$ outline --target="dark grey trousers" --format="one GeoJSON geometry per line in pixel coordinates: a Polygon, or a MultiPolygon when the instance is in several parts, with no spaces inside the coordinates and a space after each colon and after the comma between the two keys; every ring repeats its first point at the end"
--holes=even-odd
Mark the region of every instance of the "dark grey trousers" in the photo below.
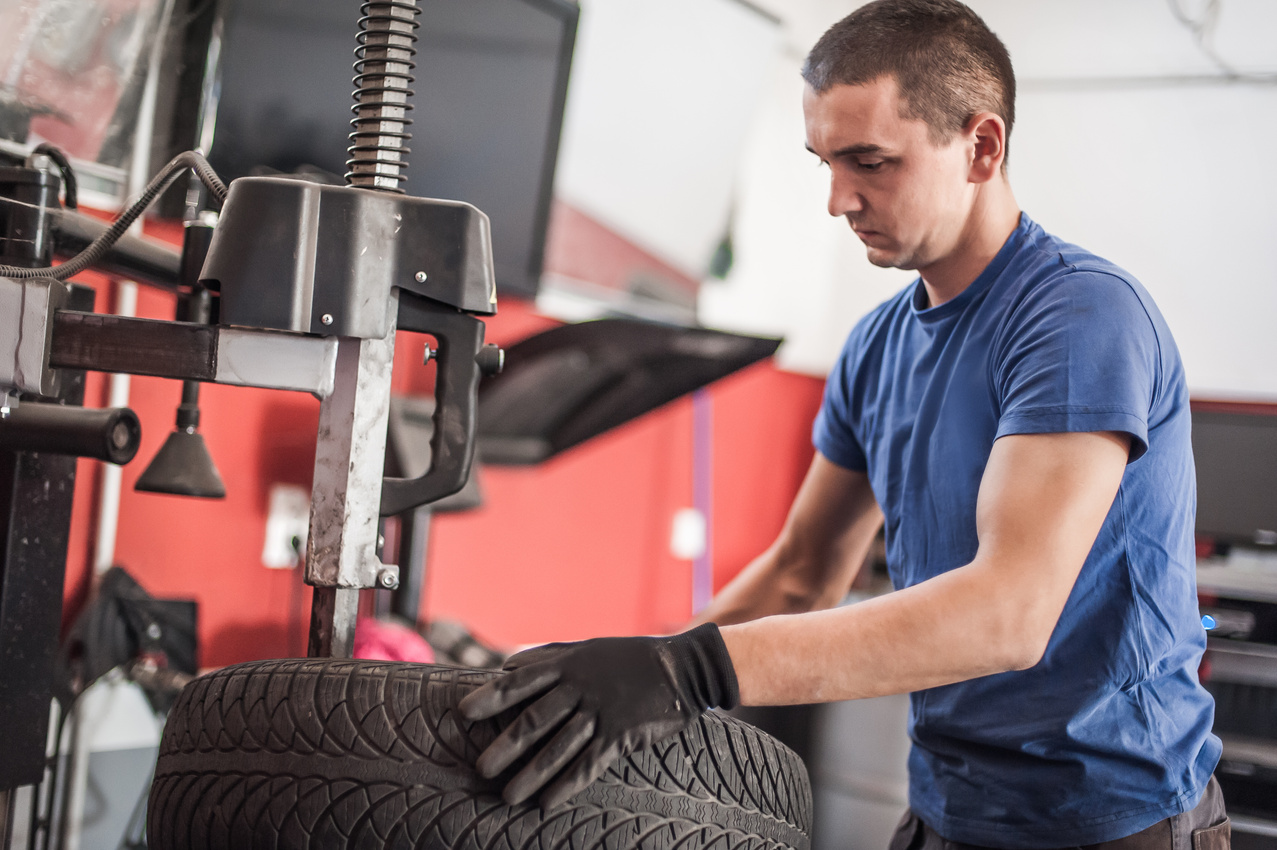
{"type": "MultiPolygon", "coordinates": [[[[1199,803],[1194,809],[1161,821],[1144,830],[1121,839],[1081,847],[1076,850],[1230,850],[1230,822],[1226,815],[1222,793],[1216,780],[1212,777],[1199,803]]],[[[937,833],[909,810],[902,819],[889,843],[889,850],[990,850],[979,846],[950,841],[937,833]]]]}

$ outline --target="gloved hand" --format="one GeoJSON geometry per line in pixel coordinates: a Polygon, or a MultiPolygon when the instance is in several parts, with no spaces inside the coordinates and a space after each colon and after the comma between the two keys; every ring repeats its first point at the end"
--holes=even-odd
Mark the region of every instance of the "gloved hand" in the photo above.
{"type": "Polygon", "coordinates": [[[479,757],[475,766],[484,778],[494,778],[527,752],[536,751],[530,762],[504,786],[505,802],[517,805],[545,786],[540,802],[547,809],[568,799],[599,777],[616,759],[681,731],[709,707],[735,707],[740,699],[734,668],[717,626],[711,623],[671,637],[605,638],[539,647],[513,656],[505,665],[508,672],[467,695],[458,705],[463,716],[472,721],[490,718],[520,703],[530,703],[479,757]]]}

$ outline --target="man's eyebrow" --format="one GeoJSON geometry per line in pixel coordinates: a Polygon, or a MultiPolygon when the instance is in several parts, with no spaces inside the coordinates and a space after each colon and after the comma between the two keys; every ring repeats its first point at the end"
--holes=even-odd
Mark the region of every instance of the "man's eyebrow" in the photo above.
{"type": "MultiPolygon", "coordinates": [[[[889,152],[879,144],[859,144],[851,145],[832,151],[831,158],[837,158],[846,156],[867,155],[885,155],[889,152]]],[[[809,144],[805,144],[805,148],[813,154],[817,153],[809,144]]]]}
{"type": "Polygon", "coordinates": [[[860,155],[882,155],[886,153],[886,149],[879,145],[873,144],[859,144],[847,146],[834,151],[832,155],[838,157],[860,155]]]}

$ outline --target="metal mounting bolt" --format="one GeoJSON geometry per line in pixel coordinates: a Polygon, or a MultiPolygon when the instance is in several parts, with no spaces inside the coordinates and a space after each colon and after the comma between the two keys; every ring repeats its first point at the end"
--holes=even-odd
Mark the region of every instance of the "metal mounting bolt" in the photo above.
{"type": "Polygon", "coordinates": [[[331,314],[326,313],[322,315],[320,320],[323,325],[328,326],[333,324],[334,318],[331,314]]]}
{"type": "Polygon", "coordinates": [[[377,582],[380,587],[387,589],[396,589],[399,585],[399,580],[398,569],[387,567],[378,572],[377,582]]]}
{"type": "Polygon", "coordinates": [[[426,272],[422,271],[418,271],[415,275],[415,280],[419,283],[424,283],[428,280],[428,276],[426,272]]]}
{"type": "Polygon", "coordinates": [[[428,345],[425,349],[423,357],[423,365],[429,363],[432,359],[436,359],[438,354],[437,350],[431,349],[428,345]]]}

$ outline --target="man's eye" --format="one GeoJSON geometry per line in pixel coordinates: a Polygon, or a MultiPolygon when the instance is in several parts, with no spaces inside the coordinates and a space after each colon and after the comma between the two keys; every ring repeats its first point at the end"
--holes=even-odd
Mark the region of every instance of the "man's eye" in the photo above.
{"type": "Polygon", "coordinates": [[[884,162],[880,160],[870,161],[862,161],[857,162],[857,167],[864,171],[874,172],[880,169],[884,162]]]}

